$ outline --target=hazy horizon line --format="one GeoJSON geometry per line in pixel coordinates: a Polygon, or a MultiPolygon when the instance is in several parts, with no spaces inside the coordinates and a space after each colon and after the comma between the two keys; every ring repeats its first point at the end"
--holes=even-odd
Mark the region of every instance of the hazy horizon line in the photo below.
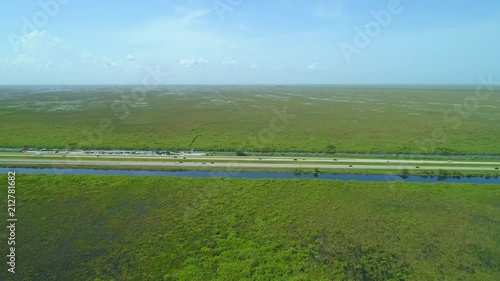
{"type": "MultiPolygon", "coordinates": [[[[78,84],[73,84],[0,84],[1,87],[6,86],[139,86],[146,87],[169,86],[273,86],[277,87],[290,86],[476,86],[479,84],[461,83],[250,83],[235,84],[229,83],[211,84],[207,84],[199,83],[201,84],[184,83],[174,84],[176,83],[168,84],[154,84],[150,85],[136,84],[101,84],[97,83],[93,84],[78,84]]],[[[490,84],[493,86],[500,86],[500,84],[490,84]]]]}

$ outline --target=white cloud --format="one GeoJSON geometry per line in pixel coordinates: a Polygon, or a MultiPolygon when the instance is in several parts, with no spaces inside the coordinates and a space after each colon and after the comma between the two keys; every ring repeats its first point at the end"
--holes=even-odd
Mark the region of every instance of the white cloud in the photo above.
{"type": "Polygon", "coordinates": [[[182,16],[182,20],[186,21],[188,22],[196,19],[202,17],[211,13],[211,11],[207,9],[195,9],[189,8],[182,6],[178,6],[174,8],[175,13],[176,13],[182,16]]]}
{"type": "Polygon", "coordinates": [[[190,58],[182,59],[179,61],[179,65],[186,68],[191,68],[204,67],[208,65],[208,61],[205,59],[201,57],[197,58],[193,57],[190,58]]]}
{"type": "Polygon", "coordinates": [[[127,53],[126,58],[127,60],[131,61],[135,61],[136,59],[136,57],[134,55],[128,54],[127,53]]]}
{"type": "Polygon", "coordinates": [[[55,64],[51,61],[50,61],[46,63],[45,66],[47,68],[55,68],[55,64]]]}
{"type": "Polygon", "coordinates": [[[36,30],[22,37],[18,40],[17,45],[21,51],[33,51],[39,49],[50,48],[54,48],[71,49],[71,47],[58,37],[52,36],[45,30],[40,31],[36,30]]]}
{"type": "Polygon", "coordinates": [[[35,65],[36,61],[31,57],[25,54],[22,53],[17,55],[13,58],[8,58],[6,61],[6,65],[15,69],[21,69],[25,67],[32,67],[35,65]]]}
{"type": "Polygon", "coordinates": [[[59,37],[52,37],[47,40],[47,46],[52,47],[60,47],[64,49],[71,49],[71,47],[60,39],[59,37]]]}
{"type": "Polygon", "coordinates": [[[259,67],[255,64],[253,64],[249,66],[251,67],[249,68],[254,68],[254,69],[259,67]]]}
{"type": "Polygon", "coordinates": [[[187,8],[183,6],[177,6],[174,8],[174,12],[178,14],[183,14],[187,12],[188,8],[187,8]]]}
{"type": "Polygon", "coordinates": [[[157,46],[152,50],[148,50],[157,54],[161,53],[166,56],[176,53],[181,54],[187,51],[193,51],[206,48],[214,48],[214,45],[220,37],[216,32],[208,30],[200,22],[202,18],[210,13],[210,11],[201,9],[177,8],[177,15],[152,19],[132,27],[125,28],[116,32],[119,41],[128,44],[157,46]]]}
{"type": "Polygon", "coordinates": [[[108,67],[114,67],[118,66],[118,64],[114,62],[105,61],[102,65],[107,68],[108,67]]]}
{"type": "Polygon", "coordinates": [[[311,9],[311,13],[316,17],[321,18],[337,18],[341,16],[342,12],[342,2],[339,0],[334,1],[319,3],[311,9]]]}
{"type": "Polygon", "coordinates": [[[45,39],[47,35],[47,31],[45,30],[40,31],[36,30],[24,36],[25,37],[20,38],[19,42],[21,47],[25,48],[29,47],[33,45],[37,45],[45,40],[45,39]]]}
{"type": "Polygon", "coordinates": [[[13,57],[7,58],[6,63],[8,65],[13,69],[34,70],[38,71],[44,68],[57,68],[58,65],[64,65],[62,60],[66,59],[75,58],[74,50],[60,38],[56,36],[53,36],[45,30],[35,30],[17,39],[17,41],[13,42],[17,54],[13,57]]]}
{"type": "Polygon", "coordinates": [[[306,70],[310,71],[318,69],[317,68],[318,64],[319,63],[315,62],[311,64],[306,67],[306,70]]]}
{"type": "Polygon", "coordinates": [[[110,60],[106,57],[102,57],[102,65],[105,67],[114,67],[118,66],[118,63],[115,62],[110,60]]]}
{"type": "Polygon", "coordinates": [[[237,64],[237,61],[235,60],[231,60],[227,61],[223,60],[221,64],[224,65],[233,65],[237,64]]]}
{"type": "Polygon", "coordinates": [[[69,69],[73,68],[74,64],[71,60],[66,59],[64,60],[63,61],[61,65],[63,69],[69,69]]]}
{"type": "Polygon", "coordinates": [[[87,52],[82,52],[80,56],[80,61],[81,63],[85,63],[94,62],[98,60],[98,56],[94,54],[87,52]]]}
{"type": "Polygon", "coordinates": [[[223,45],[223,41],[221,40],[217,40],[214,44],[213,48],[214,47],[216,49],[220,49],[223,45]]]}
{"type": "Polygon", "coordinates": [[[183,18],[184,20],[191,21],[204,16],[207,15],[208,15],[212,12],[209,10],[193,10],[183,18]]]}

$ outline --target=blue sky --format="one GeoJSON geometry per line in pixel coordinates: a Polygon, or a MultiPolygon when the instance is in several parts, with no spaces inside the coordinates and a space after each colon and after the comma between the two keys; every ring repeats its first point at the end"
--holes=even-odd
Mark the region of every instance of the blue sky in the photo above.
{"type": "Polygon", "coordinates": [[[0,84],[141,84],[149,69],[156,69],[168,74],[163,76],[160,82],[166,84],[375,84],[383,83],[408,84],[477,84],[479,76],[492,75],[495,81],[500,80],[500,35],[500,2],[496,0],[479,1],[385,0],[164,0],[139,1],[135,0],[108,1],[103,0],[19,0],[4,2],[0,16],[0,84]]]}

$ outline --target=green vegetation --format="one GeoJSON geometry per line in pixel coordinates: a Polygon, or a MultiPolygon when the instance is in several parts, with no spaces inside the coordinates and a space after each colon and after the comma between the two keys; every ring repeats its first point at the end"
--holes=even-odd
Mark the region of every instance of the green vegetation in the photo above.
{"type": "MultiPolygon", "coordinates": [[[[334,169],[328,169],[294,168],[249,168],[235,167],[229,164],[225,167],[214,167],[210,165],[193,167],[185,166],[159,166],[115,165],[106,166],[85,164],[87,165],[63,164],[36,164],[27,162],[15,164],[16,167],[29,168],[62,168],[87,169],[110,170],[136,170],[159,171],[201,171],[226,172],[232,173],[235,172],[257,172],[280,173],[313,174],[347,174],[374,175],[402,176],[397,165],[392,169],[362,169],[356,168],[334,169]]],[[[460,171],[448,171],[446,177],[485,177],[489,178],[493,177],[498,178],[500,175],[497,170],[485,171],[472,171],[462,170],[460,171]]],[[[434,176],[445,178],[438,170],[430,170],[422,168],[423,169],[411,170],[409,175],[429,177],[434,176]]],[[[5,164],[0,162],[0,167],[5,168],[12,168],[13,164],[5,164]]]]}
{"type": "MultiPolygon", "coordinates": [[[[92,176],[41,176],[17,175],[17,215],[19,220],[17,232],[18,278],[24,280],[228,280],[496,280],[500,273],[500,191],[498,185],[369,183],[305,180],[252,180],[155,178],[92,176]]],[[[6,245],[4,231],[0,243],[6,245]]],[[[5,280],[6,272],[2,271],[0,279],[5,280]]],[[[6,175],[1,175],[0,180],[6,182],[6,175]]],[[[1,220],[6,219],[3,211],[1,220]]]]}
{"type": "Polygon", "coordinates": [[[235,154],[237,156],[247,156],[247,154],[245,152],[241,151],[236,151],[235,154]]]}
{"type": "Polygon", "coordinates": [[[402,178],[408,178],[411,174],[410,170],[406,169],[402,169],[399,174],[402,178]]]}
{"type": "Polygon", "coordinates": [[[90,148],[183,149],[237,151],[275,151],[389,153],[500,154],[500,147],[496,140],[500,139],[500,115],[499,92],[493,92],[488,100],[480,101],[478,106],[472,112],[456,110],[456,105],[462,105],[467,97],[474,96],[475,88],[459,88],[452,90],[441,88],[349,87],[271,87],[257,86],[225,87],[221,86],[203,87],[159,87],[149,92],[143,101],[132,99],[133,87],[99,87],[95,86],[63,90],[59,92],[41,92],[36,88],[4,88],[0,108],[0,131],[5,132],[0,140],[0,147],[11,147],[64,148],[69,147],[90,148]]]}

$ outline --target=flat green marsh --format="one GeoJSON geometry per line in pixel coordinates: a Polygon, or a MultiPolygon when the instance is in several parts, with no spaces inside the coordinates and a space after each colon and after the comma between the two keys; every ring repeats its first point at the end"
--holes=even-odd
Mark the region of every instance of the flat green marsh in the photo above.
{"type": "Polygon", "coordinates": [[[150,178],[95,176],[40,176],[18,175],[16,199],[18,220],[17,241],[19,278],[29,280],[44,278],[63,280],[268,280],[279,279],[302,280],[329,280],[334,279],[371,280],[494,280],[500,273],[500,191],[497,185],[442,184],[369,183],[303,180],[233,180],[221,178],[210,179],[150,178]]]}
{"type": "Polygon", "coordinates": [[[2,88],[0,108],[0,129],[3,133],[0,142],[0,147],[11,147],[66,148],[169,149],[173,150],[186,149],[221,151],[275,151],[389,153],[500,154],[500,111],[499,92],[492,92],[487,100],[479,100],[476,108],[463,104],[475,95],[474,88],[371,87],[296,86],[282,87],[260,86],[191,86],[167,86],[155,88],[147,93],[143,100],[133,99],[134,88],[125,86],[89,87],[62,87],[59,91],[43,92],[37,88],[2,88]]]}

